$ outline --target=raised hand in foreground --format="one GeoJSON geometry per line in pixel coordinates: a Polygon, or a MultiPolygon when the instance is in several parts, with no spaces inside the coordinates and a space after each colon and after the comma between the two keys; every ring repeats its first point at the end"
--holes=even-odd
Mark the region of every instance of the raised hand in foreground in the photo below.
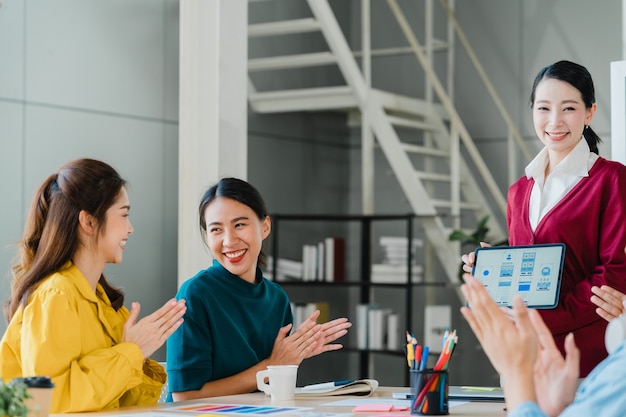
{"type": "Polygon", "coordinates": [[[527,309],[520,297],[515,297],[513,310],[515,317],[514,323],[505,315],[488,294],[481,282],[469,274],[464,274],[465,283],[461,288],[469,304],[461,308],[461,312],[470,325],[495,369],[504,377],[505,384],[504,389],[508,409],[512,410],[525,401],[536,401],[548,415],[557,416],[573,399],[577,383],[579,353],[570,334],[566,343],[567,355],[564,359],[556,347],[550,333],[536,310],[527,309]]]}

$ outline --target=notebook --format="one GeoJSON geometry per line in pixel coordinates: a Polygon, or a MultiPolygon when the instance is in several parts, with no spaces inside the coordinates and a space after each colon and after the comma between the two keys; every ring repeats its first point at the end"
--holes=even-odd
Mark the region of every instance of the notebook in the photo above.
{"type": "Polygon", "coordinates": [[[448,395],[450,400],[479,401],[504,402],[505,400],[504,394],[502,389],[498,387],[463,386],[449,386],[449,390],[448,395]]]}
{"type": "Polygon", "coordinates": [[[328,386],[333,384],[331,383],[316,384],[306,387],[296,388],[295,394],[296,398],[303,397],[351,395],[364,396],[370,396],[375,392],[379,385],[378,381],[373,379],[360,379],[336,386],[328,386]]]}
{"type": "MultiPolygon", "coordinates": [[[[505,402],[504,394],[501,388],[497,387],[469,386],[454,386],[450,385],[448,389],[448,396],[449,400],[466,401],[477,401],[500,402],[505,402]]],[[[409,390],[405,391],[395,392],[391,395],[395,399],[411,399],[411,394],[409,390]]]]}

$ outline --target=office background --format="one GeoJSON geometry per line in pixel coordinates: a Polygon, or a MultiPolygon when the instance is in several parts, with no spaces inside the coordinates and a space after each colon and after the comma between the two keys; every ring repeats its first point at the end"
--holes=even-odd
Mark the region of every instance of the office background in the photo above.
{"type": "MultiPolygon", "coordinates": [[[[9,297],[9,269],[33,193],[42,180],[67,160],[86,156],[104,160],[115,166],[130,182],[131,216],[135,231],[128,244],[123,264],[107,267],[107,277],[125,289],[127,300],[141,301],[143,314],[153,311],[176,292],[177,249],[178,133],[178,0],[118,0],[100,1],[64,0],[2,0],[0,8],[0,182],[2,201],[0,212],[0,300],[9,297]]],[[[536,72],[543,66],[563,58],[584,64],[594,76],[599,109],[592,125],[605,141],[600,152],[608,157],[610,146],[610,62],[622,59],[622,3],[618,0],[587,1],[581,0],[475,0],[456,3],[457,16],[507,108],[532,149],[539,150],[527,105],[530,86],[536,72]]],[[[328,112],[263,115],[248,113],[248,178],[263,194],[272,213],[360,213],[360,139],[358,129],[347,126],[345,114],[328,112]]],[[[479,84],[465,56],[459,52],[456,69],[456,109],[494,172],[503,190],[507,188],[504,160],[506,128],[494,115],[496,111],[479,84]]],[[[415,58],[408,56],[374,63],[374,83],[381,89],[406,93],[415,89],[415,58]]],[[[405,213],[411,210],[382,158],[377,163],[376,213],[405,213]]],[[[308,7],[299,0],[280,0],[249,3],[250,22],[262,21],[272,15],[286,18],[299,15],[308,7]]],[[[398,44],[404,41],[384,1],[373,0],[371,8],[379,23],[372,28],[372,38],[398,44]]],[[[330,0],[335,13],[352,43],[359,37],[359,1],[330,0]]],[[[262,46],[250,44],[249,54],[263,56],[262,46]]],[[[476,348],[476,368],[485,367],[481,352],[476,348]]],[[[407,11],[417,7],[413,1],[398,2],[407,11]]],[[[331,71],[314,77],[337,77],[331,71]]]]}

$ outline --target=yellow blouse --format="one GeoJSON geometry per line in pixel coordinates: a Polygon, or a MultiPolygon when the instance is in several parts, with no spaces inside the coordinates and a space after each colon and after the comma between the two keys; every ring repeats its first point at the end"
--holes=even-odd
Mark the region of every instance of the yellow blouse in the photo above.
{"type": "Polygon", "coordinates": [[[67,263],[62,269],[43,280],[31,296],[25,308],[19,307],[0,342],[0,374],[6,383],[15,377],[40,376],[50,376],[55,385],[50,412],[58,413],[94,411],[116,408],[122,406],[156,404],[166,377],[165,371],[156,361],[145,360],[139,348],[135,343],[122,342],[123,327],[129,315],[128,309],[123,307],[115,311],[99,283],[95,293],[82,273],[71,263],[67,263]]]}

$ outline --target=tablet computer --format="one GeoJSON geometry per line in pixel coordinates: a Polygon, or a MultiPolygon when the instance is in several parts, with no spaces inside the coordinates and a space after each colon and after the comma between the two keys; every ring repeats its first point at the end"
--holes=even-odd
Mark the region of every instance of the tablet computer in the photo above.
{"type": "Polygon", "coordinates": [[[498,305],[511,307],[514,295],[520,295],[528,307],[539,309],[550,309],[556,307],[559,297],[565,252],[565,244],[560,243],[556,244],[544,244],[524,246],[497,246],[475,249],[475,261],[472,274],[483,283],[489,293],[498,305]]]}

